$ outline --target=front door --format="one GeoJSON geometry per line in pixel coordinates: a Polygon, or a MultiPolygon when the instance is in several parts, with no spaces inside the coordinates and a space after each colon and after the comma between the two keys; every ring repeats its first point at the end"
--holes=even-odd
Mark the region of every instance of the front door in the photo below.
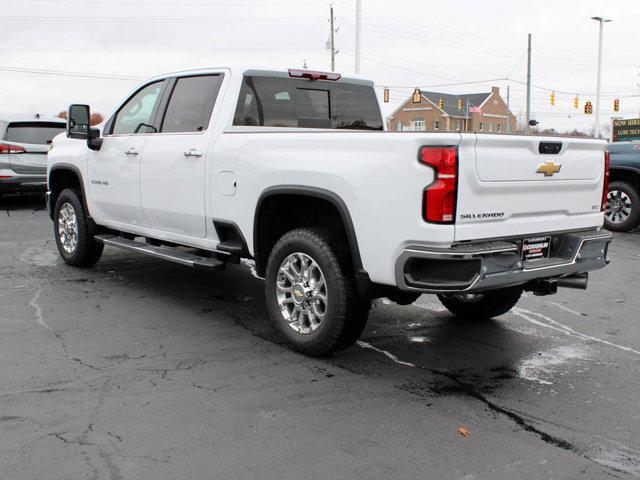
{"type": "Polygon", "coordinates": [[[113,119],[106,124],[102,146],[99,151],[90,151],[88,159],[88,184],[91,215],[97,219],[138,226],[150,226],[142,210],[140,199],[140,162],[149,134],[154,129],[153,124],[164,82],[160,81],[142,87],[118,110],[113,119]]]}
{"type": "Polygon", "coordinates": [[[209,124],[215,102],[222,80],[222,74],[190,76],[173,79],[166,89],[171,92],[164,115],[158,114],[161,119],[159,132],[149,136],[142,155],[141,172],[141,195],[142,209],[152,228],[166,232],[197,238],[206,237],[205,178],[206,160],[211,128],[209,124]]]}

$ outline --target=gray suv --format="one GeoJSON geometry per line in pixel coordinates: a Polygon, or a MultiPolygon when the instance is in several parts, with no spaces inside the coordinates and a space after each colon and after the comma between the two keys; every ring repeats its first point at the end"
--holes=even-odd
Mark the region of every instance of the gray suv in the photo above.
{"type": "Polygon", "coordinates": [[[0,194],[9,191],[44,190],[46,186],[46,168],[47,154],[53,137],[66,131],[66,121],[59,118],[8,116],[0,115],[0,194]]]}

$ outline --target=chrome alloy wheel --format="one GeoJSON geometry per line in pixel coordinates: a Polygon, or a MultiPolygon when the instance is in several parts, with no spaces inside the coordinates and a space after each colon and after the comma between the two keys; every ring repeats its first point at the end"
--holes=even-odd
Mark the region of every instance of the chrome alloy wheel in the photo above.
{"type": "Polygon", "coordinates": [[[77,246],[78,240],[78,227],[76,214],[73,206],[69,203],[64,203],[61,207],[58,216],[58,235],[63,249],[68,253],[73,253],[77,246]]]}
{"type": "Polygon", "coordinates": [[[612,190],[608,192],[607,199],[607,203],[605,209],[605,216],[610,223],[615,224],[620,224],[627,220],[631,214],[632,208],[631,200],[627,194],[620,190],[612,190]]]}
{"type": "Polygon", "coordinates": [[[328,293],[324,275],[318,264],[309,256],[303,253],[296,252],[286,257],[278,270],[276,281],[276,290],[277,300],[283,317],[293,330],[301,334],[310,334],[318,329],[326,314],[328,305],[328,293]]]}

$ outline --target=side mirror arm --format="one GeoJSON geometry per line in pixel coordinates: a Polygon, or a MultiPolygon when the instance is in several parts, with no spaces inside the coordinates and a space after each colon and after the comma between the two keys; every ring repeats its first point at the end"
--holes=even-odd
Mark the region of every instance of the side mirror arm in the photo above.
{"type": "Polygon", "coordinates": [[[100,135],[100,130],[96,128],[89,128],[89,135],[87,139],[87,144],[89,149],[96,151],[100,150],[104,139],[100,135]]]}

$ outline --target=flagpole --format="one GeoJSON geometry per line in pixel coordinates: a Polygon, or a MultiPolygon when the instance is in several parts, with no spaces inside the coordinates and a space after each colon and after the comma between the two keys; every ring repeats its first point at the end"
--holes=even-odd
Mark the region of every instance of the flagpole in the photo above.
{"type": "Polygon", "coordinates": [[[465,131],[469,131],[468,127],[469,111],[469,101],[467,98],[466,107],[466,112],[465,127],[465,131]]]}

